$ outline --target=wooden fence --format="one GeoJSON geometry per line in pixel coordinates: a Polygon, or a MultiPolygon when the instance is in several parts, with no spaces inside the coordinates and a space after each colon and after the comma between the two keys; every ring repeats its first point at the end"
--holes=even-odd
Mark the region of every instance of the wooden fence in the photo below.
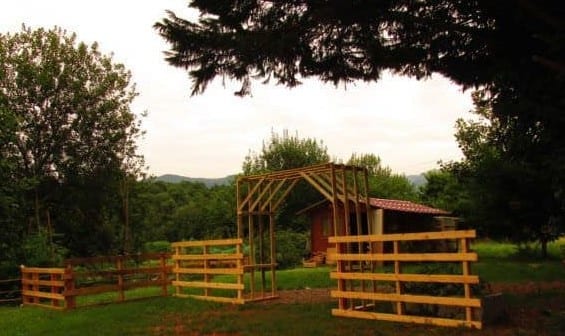
{"type": "Polygon", "coordinates": [[[0,280],[0,304],[14,304],[22,302],[21,289],[21,279],[17,279],[6,279],[0,280]]]}
{"type": "Polygon", "coordinates": [[[169,277],[172,267],[166,262],[170,259],[170,254],[142,254],[134,255],[70,259],[65,261],[65,268],[35,268],[21,267],[23,305],[38,305],[58,309],[72,309],[78,306],[85,306],[111,302],[122,302],[127,300],[157,296],[164,296],[168,294],[169,277]],[[156,287],[160,290],[154,294],[129,297],[126,295],[130,289],[156,287]],[[89,300],[85,298],[77,302],[77,298],[97,295],[105,293],[113,293],[103,300],[99,297],[89,300]]]}
{"type": "Polygon", "coordinates": [[[62,309],[66,308],[65,288],[72,282],[72,278],[68,272],[63,268],[47,268],[27,267],[21,266],[22,296],[22,305],[33,305],[46,307],[56,309],[62,309]]]}
{"type": "Polygon", "coordinates": [[[172,283],[175,288],[175,295],[181,297],[188,296],[204,300],[243,304],[245,301],[243,295],[244,286],[243,279],[244,272],[242,244],[242,239],[226,239],[222,240],[191,241],[171,243],[174,250],[172,257],[174,264],[173,272],[174,278],[172,283]]]}
{"type": "Polygon", "coordinates": [[[337,280],[337,289],[331,291],[331,296],[338,299],[338,308],[331,310],[334,316],[348,317],[449,326],[463,326],[481,328],[483,323],[474,319],[473,310],[481,308],[481,300],[472,297],[471,286],[479,283],[478,276],[471,275],[470,263],[477,260],[477,254],[469,251],[469,240],[475,238],[476,234],[474,230],[458,231],[330,237],[328,242],[336,244],[337,250],[333,257],[337,262],[337,270],[330,274],[331,278],[337,280]],[[434,252],[430,241],[438,242],[437,246],[454,245],[442,243],[448,240],[457,240],[459,250],[450,252],[438,250],[434,252]],[[383,244],[392,244],[391,251],[380,253],[371,253],[372,246],[383,244]],[[415,253],[410,250],[426,245],[427,253],[415,253]],[[434,275],[430,270],[441,271],[434,275]],[[446,271],[446,266],[452,270],[446,271]]]}

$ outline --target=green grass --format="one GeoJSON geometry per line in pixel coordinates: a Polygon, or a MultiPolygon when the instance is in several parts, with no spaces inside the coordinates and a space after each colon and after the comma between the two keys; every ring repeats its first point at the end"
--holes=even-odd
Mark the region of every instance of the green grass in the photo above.
{"type": "MultiPolygon", "coordinates": [[[[515,244],[504,242],[497,242],[488,240],[478,241],[472,244],[472,248],[478,253],[480,259],[486,258],[490,259],[523,260],[540,259],[541,253],[539,244],[530,244],[520,247],[515,244]]],[[[560,238],[560,239],[548,244],[548,259],[559,260],[565,257],[561,252],[561,246],[565,246],[565,237],[560,238]]]]}
{"type": "MultiPolygon", "coordinates": [[[[72,311],[56,311],[33,307],[16,308],[12,307],[0,307],[0,336],[37,335],[207,335],[218,333],[239,335],[373,335],[444,335],[448,336],[477,335],[498,335],[502,330],[493,328],[480,332],[454,328],[442,328],[332,317],[330,312],[336,302],[326,303],[282,304],[275,301],[268,304],[259,303],[242,306],[214,303],[171,297],[159,297],[144,300],[82,308],[72,311]]],[[[472,246],[479,253],[479,261],[473,265],[474,272],[490,283],[512,283],[554,281],[565,281],[565,266],[558,260],[543,261],[518,254],[514,245],[489,242],[478,242],[472,246]]],[[[534,311],[535,321],[523,324],[511,323],[505,327],[505,335],[560,335],[565,332],[563,320],[565,312],[560,298],[565,297],[565,291],[556,289],[529,294],[506,293],[508,305],[519,315],[523,309],[534,311]]],[[[328,278],[331,267],[301,268],[277,271],[277,290],[334,287],[334,282],[328,278]]],[[[81,298],[78,305],[113,300],[117,295],[110,293],[81,298]]],[[[135,298],[158,294],[160,288],[144,288],[126,292],[126,298],[135,298]]],[[[550,253],[556,256],[560,245],[565,243],[562,239],[550,246],[550,253]]],[[[260,283],[260,273],[256,272],[256,284],[260,283]]],[[[248,275],[245,280],[247,288],[249,280],[248,275]]],[[[268,275],[266,281],[270,284],[268,275]]]]}

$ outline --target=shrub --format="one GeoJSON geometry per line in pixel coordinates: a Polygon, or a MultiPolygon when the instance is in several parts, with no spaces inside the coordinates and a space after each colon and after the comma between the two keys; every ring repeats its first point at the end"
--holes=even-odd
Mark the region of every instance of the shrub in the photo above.
{"type": "Polygon", "coordinates": [[[153,253],[166,253],[171,251],[171,243],[167,241],[152,241],[150,242],[146,242],[144,245],[144,252],[153,253]]]}
{"type": "Polygon", "coordinates": [[[299,233],[291,231],[281,230],[276,233],[276,258],[279,268],[283,269],[286,268],[290,268],[301,263],[303,258],[307,252],[307,243],[309,239],[308,235],[304,233],[299,233]]]}

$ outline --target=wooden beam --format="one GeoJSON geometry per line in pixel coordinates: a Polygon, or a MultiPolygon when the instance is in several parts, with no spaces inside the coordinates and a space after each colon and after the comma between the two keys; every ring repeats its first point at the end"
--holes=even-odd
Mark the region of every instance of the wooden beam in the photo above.
{"type": "Polygon", "coordinates": [[[472,275],[433,274],[404,274],[382,273],[369,273],[347,272],[342,273],[336,272],[330,272],[330,279],[364,280],[379,281],[386,281],[417,282],[444,283],[478,284],[480,280],[478,276],[472,275]]]}
{"type": "Polygon", "coordinates": [[[443,231],[433,232],[411,233],[390,234],[378,235],[345,236],[329,237],[329,243],[335,243],[372,242],[391,241],[427,240],[451,239],[470,238],[476,238],[476,230],[459,230],[457,231],[443,231]]]}
{"type": "Polygon", "coordinates": [[[283,201],[298,182],[299,180],[297,179],[295,180],[293,180],[289,186],[282,194],[279,198],[279,199],[275,201],[273,205],[271,207],[270,212],[274,213],[278,208],[282,202],[283,201]]]}
{"type": "Polygon", "coordinates": [[[431,262],[436,261],[441,262],[476,261],[478,260],[477,254],[473,252],[467,253],[421,253],[417,254],[409,253],[402,253],[394,254],[396,253],[377,254],[367,253],[361,254],[337,253],[333,256],[335,260],[350,261],[401,261],[405,262],[409,261],[416,262],[423,262],[427,261],[431,262]]]}
{"type": "Polygon", "coordinates": [[[469,322],[461,320],[442,318],[440,318],[399,315],[383,313],[378,313],[362,311],[357,311],[338,309],[332,309],[332,316],[349,317],[367,319],[386,321],[409,323],[423,324],[452,327],[460,327],[462,326],[480,329],[482,328],[482,323],[477,321],[469,322]]]}
{"type": "Polygon", "coordinates": [[[319,192],[327,199],[333,202],[333,198],[331,194],[326,190],[312,177],[311,177],[305,173],[300,172],[302,173],[299,174],[308,182],[319,192]]]}
{"type": "Polygon", "coordinates": [[[248,193],[245,199],[239,204],[238,211],[242,211],[245,206],[246,203],[250,202],[250,201],[254,194],[259,188],[265,179],[265,178],[258,180],[257,182],[248,192],[248,193]]]}

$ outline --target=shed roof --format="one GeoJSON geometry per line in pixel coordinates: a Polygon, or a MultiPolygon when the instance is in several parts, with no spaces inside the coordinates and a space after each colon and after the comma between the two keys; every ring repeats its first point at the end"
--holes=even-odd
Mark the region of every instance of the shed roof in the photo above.
{"type": "MultiPolygon", "coordinates": [[[[403,200],[384,199],[376,198],[370,198],[369,200],[371,207],[376,208],[392,211],[404,212],[409,213],[425,214],[437,216],[441,216],[450,215],[451,213],[447,211],[441,209],[430,207],[425,205],[403,200]]],[[[330,203],[326,200],[322,200],[311,205],[297,212],[297,214],[301,214],[309,212],[314,209],[324,204],[330,203]]],[[[364,199],[360,201],[364,204],[364,199]]]]}
{"type": "Polygon", "coordinates": [[[402,200],[383,199],[375,198],[370,198],[370,204],[372,207],[379,208],[386,210],[390,210],[394,211],[436,215],[447,215],[451,214],[447,211],[408,201],[402,200]]]}

